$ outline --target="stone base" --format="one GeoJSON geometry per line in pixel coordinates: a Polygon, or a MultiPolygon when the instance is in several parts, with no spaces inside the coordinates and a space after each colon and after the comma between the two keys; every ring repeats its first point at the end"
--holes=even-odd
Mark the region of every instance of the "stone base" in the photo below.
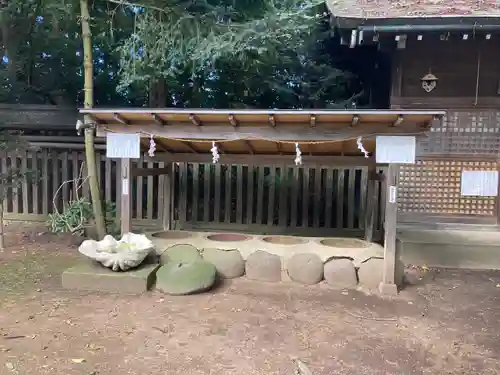
{"type": "Polygon", "coordinates": [[[388,296],[397,296],[398,294],[398,289],[396,284],[386,284],[382,282],[381,282],[379,286],[379,291],[381,295],[388,296]]]}
{"type": "Polygon", "coordinates": [[[124,294],[139,294],[147,291],[154,285],[156,278],[156,272],[160,265],[158,264],[144,264],[137,268],[132,270],[121,272],[115,272],[98,264],[87,262],[83,262],[63,272],[62,277],[62,286],[65,288],[86,291],[91,291],[124,294]]]}

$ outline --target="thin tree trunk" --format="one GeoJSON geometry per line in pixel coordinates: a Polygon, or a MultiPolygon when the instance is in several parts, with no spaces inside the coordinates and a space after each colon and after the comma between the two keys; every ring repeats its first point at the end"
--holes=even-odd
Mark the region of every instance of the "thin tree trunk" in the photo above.
{"type": "Polygon", "coordinates": [[[3,202],[4,201],[0,202],[0,248],[1,250],[5,249],[4,229],[4,211],[3,202]]]}
{"type": "MultiPolygon", "coordinates": [[[[93,209],[95,220],[96,232],[99,240],[105,236],[106,230],[100,193],[97,176],[97,170],[95,154],[94,139],[94,131],[93,127],[85,128],[85,150],[87,166],[87,170],[93,209]]],[[[88,0],[80,0],[82,33],[84,60],[84,108],[93,108],[93,71],[92,48],[90,25],[89,26],[90,18],[88,0]]],[[[86,115],[84,119],[86,125],[93,121],[86,115]]]]}

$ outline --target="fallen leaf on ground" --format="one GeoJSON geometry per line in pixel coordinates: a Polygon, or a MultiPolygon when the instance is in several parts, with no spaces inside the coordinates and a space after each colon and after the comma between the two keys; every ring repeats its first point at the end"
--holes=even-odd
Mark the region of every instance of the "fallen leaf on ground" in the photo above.
{"type": "Polygon", "coordinates": [[[70,360],[74,363],[81,364],[85,362],[85,359],[81,358],[78,358],[70,360]]]}

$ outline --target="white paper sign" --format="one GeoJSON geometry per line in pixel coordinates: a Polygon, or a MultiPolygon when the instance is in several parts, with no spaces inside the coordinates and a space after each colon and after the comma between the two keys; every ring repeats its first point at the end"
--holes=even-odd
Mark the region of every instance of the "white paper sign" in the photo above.
{"type": "Polygon", "coordinates": [[[122,195],[129,195],[129,180],[126,178],[122,180],[122,195]]]}
{"type": "Polygon", "coordinates": [[[384,164],[388,163],[407,164],[415,164],[416,144],[416,140],[415,136],[376,136],[376,162],[384,164]]]}
{"type": "Polygon", "coordinates": [[[397,187],[395,186],[389,186],[389,203],[396,203],[397,199],[397,187]]]}
{"type": "Polygon", "coordinates": [[[461,196],[498,196],[498,171],[462,171],[461,180],[461,196]]]}
{"type": "Polygon", "coordinates": [[[140,134],[130,134],[108,133],[106,136],[106,156],[109,158],[140,158],[140,134]]]}

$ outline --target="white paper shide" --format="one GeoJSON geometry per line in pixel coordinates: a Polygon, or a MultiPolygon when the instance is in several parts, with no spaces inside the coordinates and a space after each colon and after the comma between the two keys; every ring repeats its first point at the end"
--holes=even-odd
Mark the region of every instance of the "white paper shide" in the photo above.
{"type": "Polygon", "coordinates": [[[154,248],[154,244],[144,235],[131,233],[126,233],[118,242],[113,236],[107,235],[102,241],[88,240],[84,241],[78,249],[80,253],[100,263],[106,267],[110,268],[114,271],[125,271],[139,266],[154,248]]]}

